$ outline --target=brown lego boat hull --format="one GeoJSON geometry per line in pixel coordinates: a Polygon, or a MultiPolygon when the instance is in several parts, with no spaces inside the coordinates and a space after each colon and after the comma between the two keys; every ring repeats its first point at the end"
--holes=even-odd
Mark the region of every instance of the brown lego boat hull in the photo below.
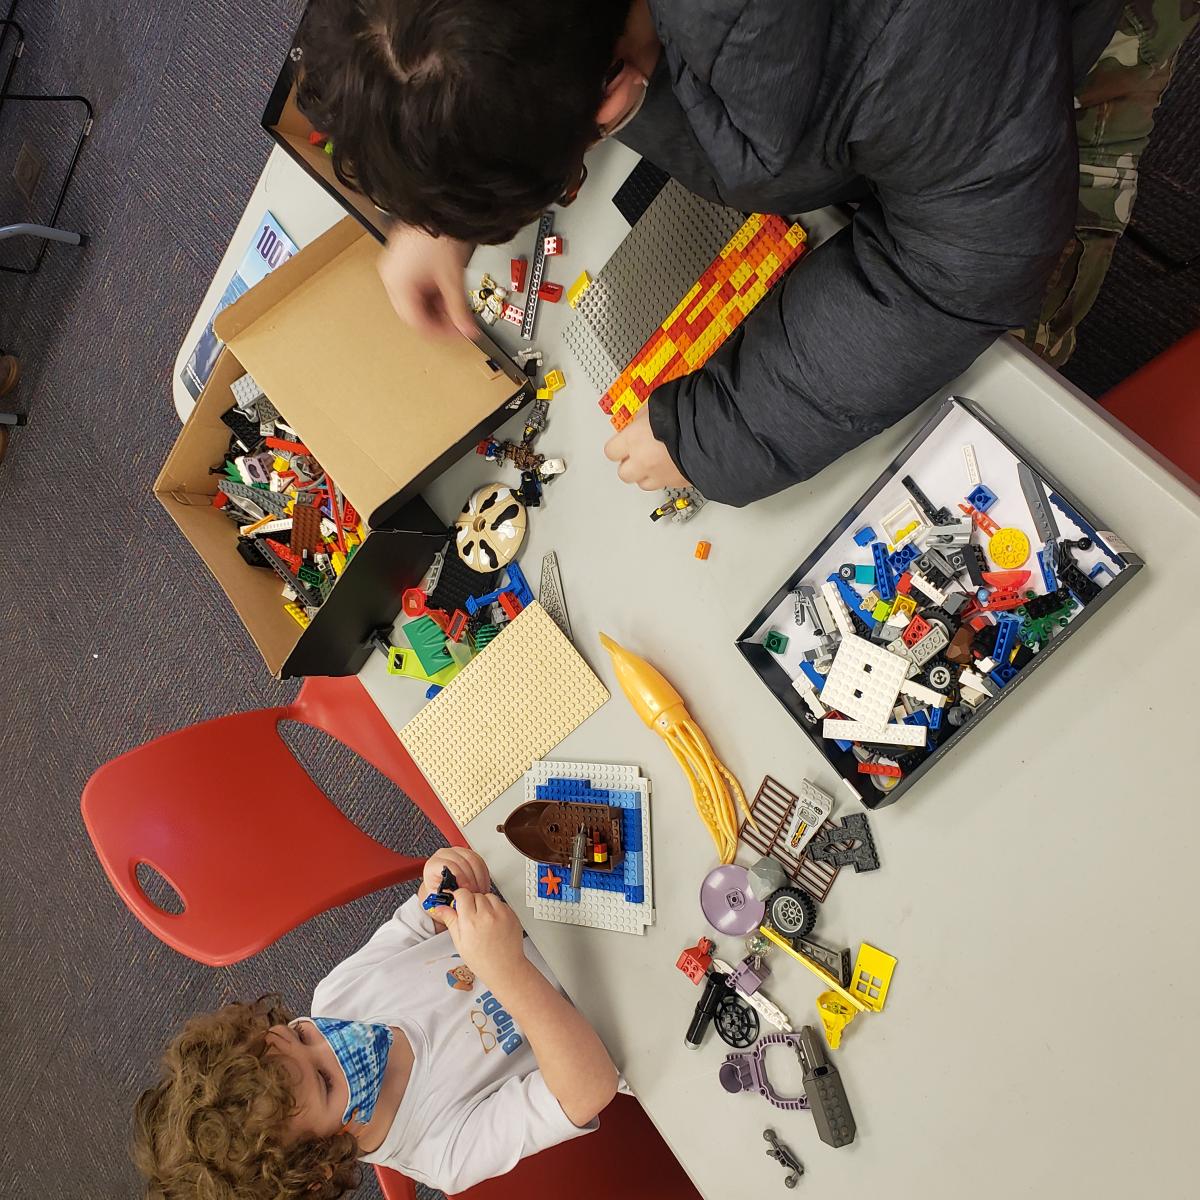
{"type": "Polygon", "coordinates": [[[573,841],[581,825],[589,832],[589,849],[586,865],[589,869],[612,870],[620,866],[623,860],[623,850],[621,838],[621,808],[611,805],[540,800],[527,802],[518,806],[498,829],[521,854],[537,862],[569,867],[571,863],[573,841]],[[598,831],[608,844],[608,862],[593,862],[591,851],[591,831],[598,831]]]}

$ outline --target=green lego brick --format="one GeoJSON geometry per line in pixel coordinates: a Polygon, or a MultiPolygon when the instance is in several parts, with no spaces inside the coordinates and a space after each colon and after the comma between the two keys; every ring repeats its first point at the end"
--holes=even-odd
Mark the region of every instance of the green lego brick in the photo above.
{"type": "Polygon", "coordinates": [[[446,648],[446,637],[444,632],[429,616],[423,616],[403,625],[404,632],[425,671],[431,676],[449,666],[454,665],[454,661],[446,648]]]}

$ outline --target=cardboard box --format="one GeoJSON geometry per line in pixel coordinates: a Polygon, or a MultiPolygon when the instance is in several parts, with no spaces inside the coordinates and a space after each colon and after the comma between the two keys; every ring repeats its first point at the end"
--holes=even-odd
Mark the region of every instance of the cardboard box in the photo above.
{"type": "Polygon", "coordinates": [[[341,183],[336,177],[331,158],[320,145],[311,145],[309,135],[314,131],[311,122],[300,111],[296,103],[295,64],[290,53],[284,62],[263,114],[261,123],[268,135],[335,200],[381,242],[386,240],[389,221],[367,197],[341,183]]]}
{"type": "Polygon", "coordinates": [[[357,224],[347,219],[306,248],[222,313],[216,330],[227,345],[154,486],[155,493],[230,598],[272,672],[279,677],[354,674],[370,654],[370,632],[395,621],[403,589],[417,582],[447,538],[446,528],[418,495],[425,485],[528,399],[527,380],[511,378],[480,348],[465,338],[429,340],[408,329],[395,315],[375,271],[376,245],[357,224]],[[248,370],[366,522],[371,532],[305,631],[286,614],[277,575],[247,565],[238,554],[236,526],[211,504],[218,480],[210,471],[225,458],[230,433],[219,417],[233,405],[230,384],[248,370]]]}

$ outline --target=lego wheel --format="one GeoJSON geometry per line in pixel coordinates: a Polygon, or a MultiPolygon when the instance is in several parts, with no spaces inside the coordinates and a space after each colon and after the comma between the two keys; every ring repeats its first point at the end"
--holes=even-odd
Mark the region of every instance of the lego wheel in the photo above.
{"type": "Polygon", "coordinates": [[[508,486],[490,483],[473,493],[456,522],[456,546],[459,557],[468,566],[481,573],[493,572],[515,560],[525,535],[527,522],[527,509],[508,486]]]}
{"type": "Polygon", "coordinates": [[[773,893],[767,903],[767,917],[771,925],[785,938],[794,938],[806,936],[816,924],[817,912],[815,901],[805,892],[796,888],[784,887],[773,893]]]}
{"type": "Polygon", "coordinates": [[[949,665],[943,661],[938,661],[928,665],[926,669],[926,677],[930,687],[939,690],[946,690],[952,683],[952,673],[949,665]]]}
{"type": "Polygon", "coordinates": [[[730,992],[720,1000],[715,1016],[714,1022],[718,1035],[726,1044],[736,1049],[743,1049],[751,1045],[759,1035],[760,1025],[757,1013],[734,994],[730,992]]]}

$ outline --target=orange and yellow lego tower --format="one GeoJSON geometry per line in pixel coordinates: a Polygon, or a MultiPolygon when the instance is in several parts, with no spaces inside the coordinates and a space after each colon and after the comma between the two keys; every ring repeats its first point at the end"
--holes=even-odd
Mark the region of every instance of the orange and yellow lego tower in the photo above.
{"type": "Polygon", "coordinates": [[[805,230],[774,215],[751,215],[598,402],[618,431],[625,426],[656,387],[700,368],[783,274],[805,251],[805,230]]]}

